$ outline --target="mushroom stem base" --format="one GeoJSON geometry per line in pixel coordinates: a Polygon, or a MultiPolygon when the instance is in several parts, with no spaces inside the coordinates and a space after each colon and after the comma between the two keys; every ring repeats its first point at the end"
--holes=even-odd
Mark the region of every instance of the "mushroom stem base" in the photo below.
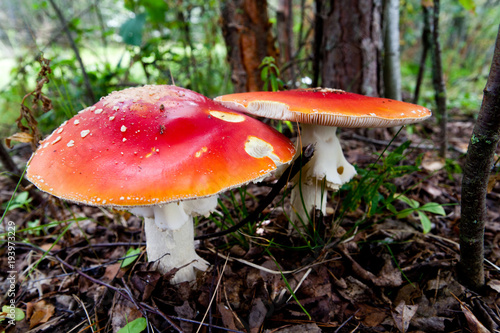
{"type": "Polygon", "coordinates": [[[337,137],[335,127],[306,124],[301,124],[301,134],[299,142],[304,146],[311,144],[315,144],[315,152],[310,162],[303,167],[301,173],[294,178],[293,182],[296,184],[292,191],[291,196],[292,213],[290,217],[293,224],[299,227],[299,230],[303,230],[305,226],[309,224],[309,218],[314,207],[320,208],[324,216],[326,213],[327,190],[337,190],[345,183],[351,180],[356,173],[355,169],[344,157],[340,143],[337,137]]]}
{"type": "Polygon", "coordinates": [[[168,272],[175,268],[179,268],[170,282],[175,284],[187,281],[194,281],[196,278],[196,270],[204,271],[208,269],[209,263],[197,255],[195,251],[193,218],[189,215],[189,220],[179,228],[174,230],[169,229],[163,230],[158,227],[154,218],[146,217],[144,219],[147,248],[148,261],[158,263],[158,271],[163,274],[168,272]]]}

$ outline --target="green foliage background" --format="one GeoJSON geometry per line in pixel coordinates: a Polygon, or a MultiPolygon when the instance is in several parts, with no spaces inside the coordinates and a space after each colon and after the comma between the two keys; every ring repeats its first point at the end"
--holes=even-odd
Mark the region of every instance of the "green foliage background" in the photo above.
{"type": "MultiPolygon", "coordinates": [[[[221,33],[219,0],[94,0],[82,1],[54,0],[66,19],[67,25],[79,49],[96,98],[126,87],[147,84],[175,84],[194,90],[211,97],[232,91],[229,66],[226,60],[226,47],[221,33]]],[[[38,115],[42,131],[47,133],[79,110],[95,102],[88,97],[84,85],[82,73],[62,27],[49,1],[41,0],[4,0],[0,4],[0,135],[4,137],[16,132],[15,121],[19,113],[19,105],[24,95],[34,89],[39,66],[36,60],[41,53],[51,61],[52,73],[51,81],[44,89],[45,94],[53,100],[54,110],[38,115]]],[[[473,115],[478,111],[491,60],[500,14],[499,0],[453,1],[441,3],[441,35],[444,69],[448,92],[449,107],[455,115],[473,115]]],[[[421,31],[422,25],[420,0],[401,1],[401,34],[403,91],[407,98],[413,94],[421,51],[421,31]]],[[[307,85],[312,74],[312,34],[306,34],[312,24],[314,1],[304,0],[304,17],[300,17],[301,0],[293,1],[295,43],[301,31],[307,44],[297,56],[303,64],[295,82],[284,82],[289,86],[307,85]]],[[[432,109],[434,101],[429,69],[422,88],[420,103],[432,109]]],[[[276,0],[269,0],[270,22],[276,30],[276,0]]],[[[284,68],[286,64],[278,64],[279,69],[284,68]]]]}

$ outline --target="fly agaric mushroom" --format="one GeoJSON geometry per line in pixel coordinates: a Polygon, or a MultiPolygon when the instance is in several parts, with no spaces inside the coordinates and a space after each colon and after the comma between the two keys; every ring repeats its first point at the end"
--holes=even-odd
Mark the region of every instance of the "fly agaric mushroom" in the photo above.
{"type": "Polygon", "coordinates": [[[208,268],[208,263],[197,255],[194,248],[193,214],[205,215],[214,210],[217,204],[217,193],[263,178],[280,165],[291,161],[295,152],[294,146],[287,138],[268,126],[246,115],[230,110],[195,92],[174,86],[145,86],[111,93],[93,106],[87,108],[63,124],[44,140],[28,162],[27,178],[40,189],[62,199],[84,204],[125,209],[145,218],[148,261],[158,261],[158,270],[164,274],[174,268],[180,268],[171,281],[176,283],[195,280],[195,269],[203,271],[208,268]]]}
{"type": "Polygon", "coordinates": [[[303,169],[300,181],[300,186],[295,186],[291,194],[291,204],[296,213],[291,215],[292,222],[301,222],[307,226],[311,210],[316,206],[320,208],[324,215],[326,211],[327,190],[322,191],[322,183],[326,180],[326,188],[336,190],[345,183],[351,180],[356,173],[355,169],[344,157],[336,132],[336,127],[355,128],[389,127],[403,125],[422,121],[431,116],[431,111],[424,107],[391,99],[370,97],[329,88],[313,88],[274,92],[256,92],[232,94],[216,97],[216,101],[229,108],[258,116],[276,119],[293,121],[301,123],[300,142],[304,146],[312,143],[316,144],[314,157],[303,169]]]}

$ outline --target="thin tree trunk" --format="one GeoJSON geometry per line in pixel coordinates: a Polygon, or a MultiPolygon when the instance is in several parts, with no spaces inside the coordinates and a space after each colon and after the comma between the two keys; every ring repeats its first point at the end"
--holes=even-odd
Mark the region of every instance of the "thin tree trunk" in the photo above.
{"type": "Polygon", "coordinates": [[[483,264],[484,260],[484,229],[487,221],[486,208],[486,197],[488,180],[494,160],[494,154],[500,139],[500,29],[499,29],[492,63],[488,80],[484,92],[482,105],[469,145],[462,183],[461,213],[460,230],[460,247],[461,257],[459,265],[459,273],[462,282],[469,287],[476,290],[482,287],[485,281],[483,264]]]}
{"type": "Polygon", "coordinates": [[[293,27],[293,23],[292,0],[279,0],[277,12],[277,28],[278,32],[277,36],[280,47],[280,62],[287,65],[287,71],[282,71],[281,75],[285,82],[289,82],[293,83],[295,77],[293,59],[293,37],[294,37],[292,29],[293,27]]]}
{"type": "Polygon", "coordinates": [[[446,157],[447,143],[447,128],[446,130],[447,122],[446,97],[446,89],[443,77],[442,61],[441,56],[441,48],[439,40],[439,22],[440,4],[439,0],[434,0],[433,20],[432,41],[432,62],[433,66],[432,70],[433,84],[435,92],[435,98],[437,109],[437,114],[440,130],[439,139],[439,156],[446,157]]]}
{"type": "Polygon", "coordinates": [[[383,69],[384,73],[384,89],[385,97],[397,100],[401,100],[401,77],[400,54],[399,12],[399,0],[384,0],[384,65],[383,69]]]}
{"type": "Polygon", "coordinates": [[[68,28],[64,17],[62,13],[53,0],[48,0],[56,13],[65,32],[72,48],[74,52],[82,72],[84,82],[87,92],[88,97],[90,98],[92,102],[95,102],[95,98],[90,82],[89,78],[86,71],[77,46],[68,28]]]}
{"type": "Polygon", "coordinates": [[[274,43],[274,39],[271,33],[271,26],[267,12],[267,0],[225,0],[221,2],[222,22],[222,29],[228,52],[228,60],[232,70],[232,74],[231,78],[234,85],[235,92],[258,91],[263,89],[263,82],[261,78],[261,71],[259,67],[264,57],[271,56],[277,59],[277,52],[274,43]]]}
{"type": "Polygon", "coordinates": [[[323,4],[324,19],[322,45],[321,49],[322,55],[321,74],[322,86],[341,89],[370,96],[383,96],[382,77],[382,63],[381,58],[382,45],[381,20],[381,0],[333,0],[323,4]]]}
{"type": "Polygon", "coordinates": [[[324,7],[324,0],[315,0],[315,16],[314,27],[313,64],[312,63],[313,70],[313,74],[312,87],[320,87],[320,81],[322,58],[322,54],[321,49],[323,37],[324,15],[323,9],[324,7]]]}
{"type": "Polygon", "coordinates": [[[430,6],[422,2],[423,21],[422,40],[422,53],[420,62],[419,67],[419,71],[417,77],[413,101],[414,104],[418,104],[419,97],[420,93],[420,89],[422,82],[425,69],[427,55],[432,43],[431,36],[430,8],[430,6]]]}

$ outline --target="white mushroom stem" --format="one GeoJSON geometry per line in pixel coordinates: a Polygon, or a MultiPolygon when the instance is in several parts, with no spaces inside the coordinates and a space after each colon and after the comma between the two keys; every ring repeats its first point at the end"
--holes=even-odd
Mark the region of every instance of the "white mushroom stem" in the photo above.
{"type": "Polygon", "coordinates": [[[310,161],[294,179],[295,186],[292,191],[291,196],[292,211],[291,215],[291,219],[294,224],[300,228],[304,226],[308,225],[314,207],[321,209],[322,213],[326,214],[327,190],[337,190],[345,183],[352,179],[356,173],[355,169],[344,157],[340,143],[336,135],[336,127],[324,126],[308,124],[302,124],[300,136],[298,143],[304,146],[311,144],[315,144],[315,153],[310,161]],[[322,185],[325,179],[325,185],[322,185]]]}
{"type": "Polygon", "coordinates": [[[209,266],[208,262],[197,255],[195,251],[193,214],[205,215],[214,210],[217,204],[217,196],[213,196],[208,198],[193,200],[185,202],[172,203],[159,206],[134,208],[130,211],[139,216],[143,216],[144,220],[147,248],[148,262],[157,262],[157,268],[160,273],[164,274],[175,268],[180,268],[171,279],[171,283],[175,284],[187,281],[195,281],[197,271],[205,271],[209,266]]]}

